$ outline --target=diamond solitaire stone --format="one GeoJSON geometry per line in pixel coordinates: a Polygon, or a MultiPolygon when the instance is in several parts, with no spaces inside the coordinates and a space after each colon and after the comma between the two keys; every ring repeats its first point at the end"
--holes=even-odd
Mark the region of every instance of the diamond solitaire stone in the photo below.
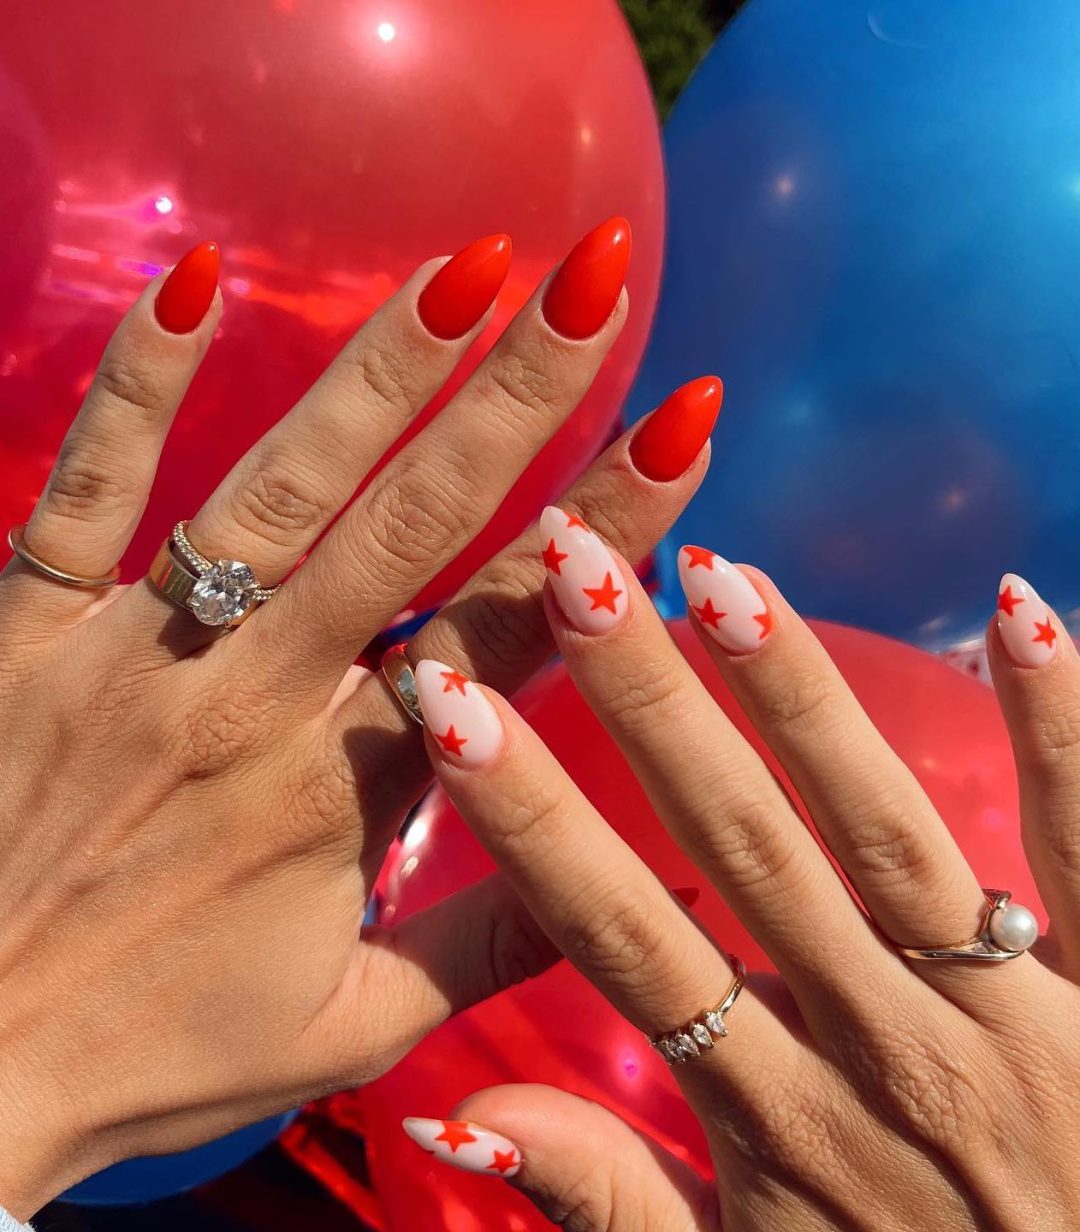
{"type": "Polygon", "coordinates": [[[189,601],[189,608],[199,621],[210,626],[222,626],[232,624],[241,618],[255,602],[259,591],[259,585],[251,568],[241,561],[219,561],[194,584],[189,601]]]}

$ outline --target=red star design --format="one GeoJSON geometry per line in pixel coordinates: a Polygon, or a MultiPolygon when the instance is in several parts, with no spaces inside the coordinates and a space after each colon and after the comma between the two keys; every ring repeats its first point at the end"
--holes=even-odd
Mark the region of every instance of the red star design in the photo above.
{"type": "Polygon", "coordinates": [[[1011,585],[1007,585],[1003,591],[999,594],[998,601],[998,610],[1005,612],[1009,616],[1013,616],[1016,605],[1025,602],[1023,597],[1013,595],[1011,589],[1011,585]]]}
{"type": "Polygon", "coordinates": [[[717,611],[712,604],[711,598],[706,598],[705,605],[698,607],[692,605],[692,610],[701,622],[717,629],[719,620],[726,616],[726,612],[717,611]]]}
{"type": "Polygon", "coordinates": [[[772,616],[767,612],[754,615],[754,619],[761,625],[761,632],[759,636],[759,640],[763,640],[772,630],[772,616]]]}
{"type": "Polygon", "coordinates": [[[716,554],[706,549],[687,545],[683,549],[689,560],[688,569],[700,566],[704,567],[711,571],[716,554]]]}
{"type": "Polygon", "coordinates": [[[567,515],[567,528],[577,527],[586,531],[590,531],[589,527],[581,518],[576,515],[567,515]]]}
{"type": "Polygon", "coordinates": [[[1037,635],[1032,639],[1034,643],[1044,643],[1051,647],[1053,647],[1057,634],[1050,620],[1043,622],[1034,621],[1035,627],[1038,631],[1037,635]]]}
{"type": "Polygon", "coordinates": [[[457,689],[463,696],[465,693],[465,687],[468,682],[468,678],[455,670],[439,673],[447,681],[442,692],[447,693],[457,689]]]}
{"type": "Polygon", "coordinates": [[[545,567],[557,575],[561,575],[560,564],[562,560],[567,558],[568,554],[559,552],[557,549],[554,539],[552,538],[542,554],[545,567]]]}
{"type": "Polygon", "coordinates": [[[461,757],[461,749],[464,744],[468,742],[468,738],[463,738],[456,735],[453,725],[451,723],[446,734],[440,734],[436,733],[436,738],[441,744],[444,750],[457,756],[461,757]]]}
{"type": "Polygon", "coordinates": [[[448,1143],[451,1153],[455,1153],[459,1146],[478,1141],[477,1137],[469,1131],[469,1123],[465,1121],[447,1121],[443,1120],[444,1132],[436,1136],[435,1141],[444,1141],[448,1143]]]}
{"type": "Polygon", "coordinates": [[[617,597],[621,595],[623,591],[614,587],[611,572],[606,572],[602,587],[592,588],[582,588],[584,594],[592,600],[592,611],[606,608],[613,614],[617,614],[616,601],[617,597]]]}
{"type": "Polygon", "coordinates": [[[497,1150],[494,1151],[494,1157],[492,1163],[486,1167],[490,1170],[497,1170],[501,1175],[505,1173],[516,1166],[518,1162],[516,1150],[512,1149],[508,1152],[504,1152],[497,1150]]]}

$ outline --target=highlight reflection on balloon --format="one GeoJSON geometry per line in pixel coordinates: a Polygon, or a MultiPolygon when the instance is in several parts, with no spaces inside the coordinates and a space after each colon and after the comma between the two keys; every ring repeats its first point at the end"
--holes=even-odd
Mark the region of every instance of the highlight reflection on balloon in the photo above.
{"type": "MultiPolygon", "coordinates": [[[[479,1088],[505,1082],[547,1082],[599,1101],[705,1173],[710,1165],[704,1141],[665,1065],[642,1037],[570,966],[563,962],[540,978],[518,986],[445,1024],[381,1080],[358,1093],[369,1135],[368,1153],[388,1232],[451,1228],[456,1232],[490,1232],[494,1228],[533,1232],[549,1226],[515,1191],[427,1160],[401,1132],[400,1121],[406,1115],[447,1116],[461,1098],[479,1088]]],[[[1020,846],[1016,783],[1009,741],[992,691],[927,653],[854,628],[818,623],[814,629],[882,734],[908,764],[958,840],[983,884],[1009,886],[1025,904],[1039,901],[1020,846]]],[[[513,702],[600,812],[670,888],[701,891],[692,912],[725,949],[742,955],[752,972],[771,969],[766,957],[704,877],[669,838],[621,756],[560,664],[525,687],[513,702]]],[[[390,923],[491,872],[492,864],[440,790],[426,798],[390,861],[380,884],[382,919],[390,923]]],[[[728,691],[686,620],[668,625],[680,648],[734,723],[784,782],[784,777],[728,691]]]]}
{"type": "Polygon", "coordinates": [[[420,607],[447,595],[585,465],[610,430],[643,348],[658,284],[663,226],[663,176],[656,119],[644,70],[615,0],[320,0],[196,0],[176,6],[58,0],[45,6],[15,5],[5,15],[0,58],[0,415],[6,483],[0,498],[0,523],[24,521],[112,328],[145,282],[203,238],[223,247],[223,325],[176,425],[145,523],[126,559],[127,575],[138,575],[176,518],[190,516],[243,449],[287,410],[360,323],[423,261],[495,231],[512,233],[516,259],[495,320],[465,362],[457,381],[478,361],[510,317],[581,234],[610,214],[624,213],[635,228],[635,253],[628,286],[635,311],[589,397],[529,469],[480,540],[416,600],[420,607]]]}

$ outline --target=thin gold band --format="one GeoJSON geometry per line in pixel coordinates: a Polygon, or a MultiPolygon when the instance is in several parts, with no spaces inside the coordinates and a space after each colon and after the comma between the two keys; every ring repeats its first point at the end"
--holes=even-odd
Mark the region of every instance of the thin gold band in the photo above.
{"type": "Polygon", "coordinates": [[[732,981],[720,1004],[712,1009],[704,1011],[680,1027],[650,1038],[649,1043],[659,1051],[669,1063],[680,1064],[714,1047],[716,1039],[728,1035],[725,1016],[732,1008],[745,985],[746,969],[744,962],[737,955],[729,954],[729,959],[734,972],[732,981]]]}
{"type": "Polygon", "coordinates": [[[12,551],[27,565],[42,576],[69,586],[85,589],[106,589],[116,584],[120,576],[120,567],[116,564],[109,573],[101,577],[87,577],[75,574],[52,565],[40,558],[27,547],[24,535],[26,524],[18,524],[9,530],[7,538],[12,551]]]}

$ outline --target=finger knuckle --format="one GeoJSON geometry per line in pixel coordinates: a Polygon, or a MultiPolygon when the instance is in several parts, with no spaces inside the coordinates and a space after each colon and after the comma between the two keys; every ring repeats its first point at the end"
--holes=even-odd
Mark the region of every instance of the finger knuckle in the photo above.
{"type": "Polygon", "coordinates": [[[512,422],[516,420],[529,424],[535,424],[539,416],[548,414],[557,400],[557,388],[553,375],[540,363],[520,353],[502,356],[498,362],[493,363],[488,376],[502,411],[499,422],[512,422]]]}
{"type": "Polygon", "coordinates": [[[383,472],[366,501],[364,533],[382,571],[396,573],[404,581],[414,579],[417,573],[453,556],[469,540],[473,528],[470,510],[474,504],[469,480],[451,465],[437,471],[431,463],[414,461],[402,469],[383,472]]]}
{"type": "Polygon", "coordinates": [[[790,892],[793,884],[792,876],[797,864],[798,851],[770,804],[750,795],[726,802],[720,810],[720,817],[716,823],[699,828],[695,841],[701,856],[727,885],[742,890],[753,890],[760,894],[790,892]]]}
{"type": "Polygon", "coordinates": [[[341,353],[340,360],[350,380],[350,385],[355,385],[355,396],[375,403],[380,409],[397,414],[413,410],[413,382],[410,378],[411,368],[405,357],[392,347],[378,347],[366,342],[357,342],[346,347],[341,353]]]}
{"type": "Polygon", "coordinates": [[[96,514],[126,504],[130,496],[128,484],[123,480],[114,465],[98,459],[83,441],[77,440],[63,448],[49,482],[47,496],[49,508],[61,517],[83,519],[91,511],[96,514]]]}
{"type": "Polygon", "coordinates": [[[238,525],[246,531],[281,546],[294,547],[299,536],[307,537],[316,533],[332,515],[319,497],[319,486],[308,482],[296,467],[291,467],[279,460],[271,460],[259,466],[239,488],[234,516],[238,525]]]}
{"type": "Polygon", "coordinates": [[[171,398],[162,387],[161,374],[150,364],[128,356],[106,354],[94,378],[93,392],[117,404],[140,420],[156,421],[171,408],[171,398]]]}
{"type": "Polygon", "coordinates": [[[796,733],[808,730],[820,732],[824,723],[834,721],[836,691],[832,683],[815,672],[791,673],[786,679],[784,688],[769,695],[756,697],[755,702],[761,718],[761,727],[765,730],[796,733]]]}
{"type": "Polygon", "coordinates": [[[625,891],[617,889],[605,895],[591,896],[586,910],[572,913],[567,933],[565,950],[569,958],[596,979],[624,982],[649,978],[649,973],[664,969],[664,957],[668,944],[658,919],[638,899],[626,895],[625,891]]]}
{"type": "Polygon", "coordinates": [[[484,678],[497,685],[499,679],[520,673],[523,668],[550,650],[551,641],[549,629],[538,594],[515,573],[486,578],[484,588],[454,600],[451,619],[465,645],[482,647],[484,678]]]}
{"type": "Polygon", "coordinates": [[[656,731],[677,727],[686,710],[686,683],[680,672],[673,672],[665,656],[658,656],[650,660],[635,661],[619,681],[619,687],[611,692],[605,700],[606,716],[613,724],[628,734],[643,733],[647,735],[656,731]]]}
{"type": "Polygon", "coordinates": [[[1036,723],[1036,738],[1033,744],[1034,757],[1040,768],[1055,770],[1065,765],[1072,766],[1080,757],[1080,707],[1075,698],[1070,697],[1055,704],[1049,704],[1044,707],[1036,723]]]}
{"type": "Polygon", "coordinates": [[[842,842],[845,864],[850,874],[857,880],[866,877],[882,888],[897,885],[927,886],[933,884],[942,870],[940,855],[928,841],[918,825],[911,820],[911,813],[895,802],[879,802],[845,814],[842,842]]]}

